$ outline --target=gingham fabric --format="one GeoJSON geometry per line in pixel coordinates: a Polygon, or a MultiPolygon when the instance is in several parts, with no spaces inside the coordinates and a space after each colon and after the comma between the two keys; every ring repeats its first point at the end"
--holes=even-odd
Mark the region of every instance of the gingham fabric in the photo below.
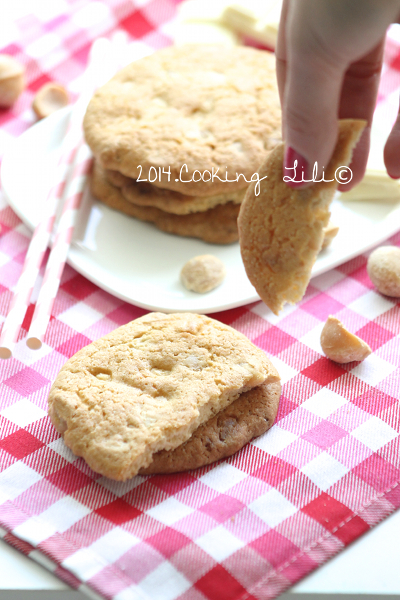
{"type": "MultiPolygon", "coordinates": [[[[83,346],[145,312],[104,292],[67,266],[41,351],[29,351],[24,342],[34,305],[29,307],[13,359],[0,362],[0,536],[74,587],[92,595],[118,600],[265,600],[275,597],[383,519],[400,505],[400,360],[399,356],[400,302],[376,293],[366,273],[366,254],[334,270],[312,280],[303,301],[276,317],[260,302],[213,316],[244,333],[270,356],[283,378],[283,393],[275,426],[228,460],[185,474],[134,478],[119,484],[92,472],[82,460],[73,455],[50,424],[46,409],[49,386],[66,360],[83,346]],[[361,364],[337,365],[322,356],[318,335],[329,313],[334,315],[372,346],[373,353],[361,364]]],[[[29,107],[33,93],[46,81],[56,79],[76,92],[92,38],[124,28],[137,43],[158,47],[168,43],[168,23],[174,12],[174,4],[166,0],[96,2],[55,0],[45,3],[35,2],[36,13],[16,19],[1,50],[15,55],[28,66],[28,89],[11,111],[0,111],[0,146],[3,154],[11,138],[25,130],[34,120],[29,107]]],[[[0,208],[0,321],[4,320],[29,242],[29,233],[2,198],[0,208]]],[[[385,102],[399,86],[400,50],[393,37],[388,46],[380,100],[385,102]]],[[[389,241],[400,246],[400,233],[389,241]]]]}

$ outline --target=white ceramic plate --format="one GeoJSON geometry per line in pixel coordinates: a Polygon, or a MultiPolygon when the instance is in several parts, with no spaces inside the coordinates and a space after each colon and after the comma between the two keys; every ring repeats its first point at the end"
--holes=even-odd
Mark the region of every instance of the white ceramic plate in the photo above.
{"type": "MultiPolygon", "coordinates": [[[[85,194],[81,216],[68,257],[69,264],[90,280],[105,290],[124,300],[147,309],[167,312],[190,311],[205,314],[243,305],[257,300],[258,296],[247,278],[242,262],[238,243],[226,246],[212,245],[193,239],[179,237],[161,232],[152,226],[111,210],[91,197],[90,193],[85,194]],[[219,257],[226,265],[227,275],[222,285],[207,294],[197,294],[186,290],[179,281],[179,274],[183,265],[189,258],[206,253],[219,257]]],[[[64,109],[33,126],[17,139],[3,159],[1,173],[3,190],[10,205],[26,225],[32,230],[36,226],[51,183],[61,143],[67,124],[68,109],[64,109]]],[[[314,266],[313,276],[323,273],[381,242],[400,228],[400,204],[380,202],[356,202],[342,203],[339,195],[332,204],[332,220],[340,226],[339,233],[329,248],[320,254],[314,266]]],[[[378,134],[376,146],[381,143],[378,134]]]]}

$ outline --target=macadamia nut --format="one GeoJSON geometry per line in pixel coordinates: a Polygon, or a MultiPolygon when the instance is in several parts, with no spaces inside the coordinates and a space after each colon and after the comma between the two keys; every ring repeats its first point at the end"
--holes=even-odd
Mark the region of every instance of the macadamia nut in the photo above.
{"type": "Polygon", "coordinates": [[[333,239],[337,234],[339,230],[339,227],[335,225],[330,221],[329,221],[327,226],[323,229],[323,232],[324,236],[322,244],[321,249],[322,250],[329,246],[333,239]]]}
{"type": "Polygon", "coordinates": [[[395,246],[382,246],[373,251],[370,256],[367,263],[367,272],[372,282],[379,292],[385,295],[393,297],[400,297],[400,248],[395,246]]]}
{"type": "Polygon", "coordinates": [[[0,107],[11,107],[25,88],[25,80],[24,76],[25,70],[24,66],[11,56],[4,54],[0,54],[0,107]]]}
{"type": "Polygon", "coordinates": [[[205,293],[210,291],[221,284],[226,274],[225,266],[220,259],[212,255],[200,255],[189,260],[183,267],[180,275],[182,284],[189,290],[200,293],[205,293]]]}
{"type": "Polygon", "coordinates": [[[68,94],[66,90],[62,85],[55,83],[47,83],[39,89],[33,101],[32,106],[33,109],[39,119],[45,118],[54,112],[68,105],[68,94]]]}
{"type": "Polygon", "coordinates": [[[329,316],[322,330],[320,339],[322,350],[328,358],[338,363],[347,363],[355,361],[363,361],[371,352],[371,348],[361,339],[357,336],[349,332],[343,325],[340,320],[333,316],[329,316]]]}

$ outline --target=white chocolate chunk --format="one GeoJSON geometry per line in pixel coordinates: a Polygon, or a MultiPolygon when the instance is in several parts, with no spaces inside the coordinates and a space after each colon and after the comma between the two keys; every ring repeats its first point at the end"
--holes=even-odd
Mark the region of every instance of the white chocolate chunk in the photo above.
{"type": "Polygon", "coordinates": [[[176,29],[173,35],[176,44],[186,43],[187,38],[189,42],[226,43],[230,39],[232,43],[239,43],[239,36],[248,36],[272,48],[275,48],[282,4],[282,0],[240,0],[232,2],[232,0],[186,0],[179,5],[176,29]],[[214,25],[228,30],[233,37],[228,38],[227,33],[223,34],[223,29],[213,35],[210,29],[207,35],[206,30],[194,25],[214,25]]]}
{"type": "Polygon", "coordinates": [[[334,224],[330,221],[329,221],[327,227],[323,228],[323,232],[324,236],[322,244],[321,249],[322,250],[328,247],[334,238],[337,234],[339,230],[339,227],[334,224]]]}
{"type": "Polygon", "coordinates": [[[179,46],[185,44],[199,43],[210,44],[218,44],[228,46],[234,46],[239,44],[239,38],[234,32],[225,26],[214,23],[190,22],[178,24],[173,32],[174,44],[179,46]]]}
{"type": "Polygon", "coordinates": [[[227,7],[223,14],[222,21],[228,25],[236,32],[254,39],[270,47],[275,48],[277,37],[282,3],[281,0],[252,0],[245,3],[234,3],[227,7]]]}
{"type": "Polygon", "coordinates": [[[370,201],[391,202],[396,203],[400,201],[400,184],[398,180],[395,180],[389,177],[385,171],[368,170],[361,182],[349,191],[342,193],[340,197],[341,201],[370,201]]]}

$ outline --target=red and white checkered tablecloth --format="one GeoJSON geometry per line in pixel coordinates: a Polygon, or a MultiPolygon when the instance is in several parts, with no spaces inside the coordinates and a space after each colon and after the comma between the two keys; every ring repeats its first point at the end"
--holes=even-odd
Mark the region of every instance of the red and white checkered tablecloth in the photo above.
{"type": "MultiPolygon", "coordinates": [[[[140,477],[119,484],[94,473],[66,447],[47,417],[47,396],[52,381],[65,361],[81,347],[145,312],[115,298],[66,267],[42,350],[28,351],[24,341],[34,307],[28,309],[14,358],[0,363],[0,536],[23,552],[44,565],[77,590],[117,600],[266,600],[275,597],[365,532],[400,506],[400,342],[400,303],[394,299],[382,296],[374,290],[366,274],[366,254],[311,281],[304,300],[275,317],[261,302],[213,315],[244,333],[270,356],[283,378],[283,394],[275,427],[227,460],[186,474],[140,477]],[[319,340],[322,324],[331,313],[372,346],[373,354],[361,364],[337,365],[321,355],[319,340]]],[[[51,2],[35,2],[35,14],[17,17],[5,33],[0,26],[0,51],[10,53],[27,65],[28,88],[11,111],[0,110],[0,155],[13,137],[24,131],[34,120],[30,105],[33,94],[46,81],[57,80],[76,93],[92,39],[122,29],[140,44],[155,48],[169,43],[168,24],[176,9],[173,0],[55,0],[51,2]]],[[[0,206],[0,322],[4,321],[29,241],[29,233],[2,198],[0,206]]],[[[399,88],[400,48],[393,35],[388,42],[380,99],[384,103],[399,88]]],[[[389,241],[400,246],[400,233],[389,241]]]]}

